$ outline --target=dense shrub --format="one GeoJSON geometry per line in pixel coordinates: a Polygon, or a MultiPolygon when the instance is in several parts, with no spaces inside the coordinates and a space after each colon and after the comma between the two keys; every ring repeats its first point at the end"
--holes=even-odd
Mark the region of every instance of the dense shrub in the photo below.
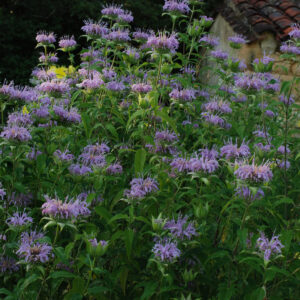
{"type": "MultiPolygon", "coordinates": [[[[299,77],[285,83],[271,73],[273,62],[269,56],[253,62],[255,73],[244,73],[244,63],[215,48],[219,41],[205,32],[214,20],[202,15],[202,2],[197,0],[165,1],[163,14],[171,17],[172,31],[130,31],[133,14],[117,4],[103,7],[101,21],[86,20],[81,28],[89,46],[80,53],[81,65],[73,66],[78,42],[71,35],[58,38],[54,33],[41,31],[36,35],[37,47],[42,51],[39,65],[32,72],[31,87],[20,87],[5,81],[0,89],[2,130],[0,164],[1,230],[0,239],[1,295],[3,299],[293,299],[299,298],[300,245],[299,226],[299,144],[295,129],[299,77]],[[217,67],[211,70],[219,78],[218,85],[211,86],[200,81],[208,69],[201,67],[203,48],[217,67]],[[69,59],[70,65],[59,65],[56,50],[69,59]],[[186,28],[178,33],[177,28],[186,28]]],[[[291,39],[284,47],[284,59],[300,60],[294,49],[300,49],[300,28],[296,25],[290,33],[291,39]]],[[[238,48],[246,41],[242,36],[230,37],[231,47],[238,48]]]]}

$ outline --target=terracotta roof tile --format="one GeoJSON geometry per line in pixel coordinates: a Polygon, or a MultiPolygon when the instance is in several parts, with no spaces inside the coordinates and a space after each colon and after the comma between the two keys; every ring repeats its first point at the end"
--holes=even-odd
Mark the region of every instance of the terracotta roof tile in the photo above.
{"type": "Polygon", "coordinates": [[[291,26],[295,23],[300,23],[300,0],[224,0],[223,10],[230,8],[230,13],[224,13],[220,12],[237,33],[245,35],[248,39],[250,41],[257,39],[259,34],[266,31],[274,32],[278,40],[285,40],[289,38],[288,34],[291,29],[291,26]],[[236,9],[233,10],[230,6],[230,2],[235,5],[236,9]]]}
{"type": "Polygon", "coordinates": [[[295,17],[296,15],[300,14],[300,9],[296,7],[291,7],[289,8],[284,12],[291,17],[295,17]]]}

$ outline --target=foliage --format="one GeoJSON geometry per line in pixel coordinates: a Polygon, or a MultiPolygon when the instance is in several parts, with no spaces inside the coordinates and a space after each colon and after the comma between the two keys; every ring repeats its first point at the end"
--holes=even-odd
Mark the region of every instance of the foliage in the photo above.
{"type": "MultiPolygon", "coordinates": [[[[100,20],[107,23],[85,22],[81,39],[65,38],[57,44],[52,33],[37,33],[37,49],[43,52],[38,67],[31,75],[32,87],[22,87],[6,82],[0,88],[1,131],[0,196],[0,237],[1,299],[7,299],[262,299],[299,299],[300,242],[299,229],[299,143],[294,126],[297,115],[300,79],[296,77],[290,82],[282,82],[271,73],[273,62],[269,56],[253,63],[256,73],[243,73],[243,64],[222,51],[213,49],[216,42],[205,34],[213,19],[203,16],[202,1],[182,1],[192,9],[187,15],[179,10],[164,9],[164,16],[171,19],[173,32],[130,31],[130,11],[125,18],[123,8],[115,5],[103,13],[100,20]],[[209,71],[218,77],[218,84],[200,83],[208,67],[202,68],[200,49],[205,49],[215,66],[209,71]],[[56,65],[55,50],[61,54],[62,65],[56,65]],[[73,46],[84,39],[87,47],[73,46]],[[80,65],[71,65],[80,60],[80,65]]],[[[299,47],[300,29],[295,25],[289,44],[299,47]]],[[[299,63],[299,56],[286,52],[285,57],[299,63]]],[[[231,39],[233,48],[241,47],[237,39],[231,39]]],[[[129,0],[124,8],[131,8],[129,0]]]]}

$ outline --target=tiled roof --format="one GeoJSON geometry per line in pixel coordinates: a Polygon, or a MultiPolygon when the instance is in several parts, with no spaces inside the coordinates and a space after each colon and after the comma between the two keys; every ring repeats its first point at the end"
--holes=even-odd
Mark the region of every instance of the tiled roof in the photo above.
{"type": "Polygon", "coordinates": [[[225,0],[223,5],[220,10],[221,15],[229,22],[235,32],[245,35],[250,41],[256,40],[261,33],[268,31],[273,32],[278,40],[286,40],[293,24],[300,23],[300,0],[225,0]]]}

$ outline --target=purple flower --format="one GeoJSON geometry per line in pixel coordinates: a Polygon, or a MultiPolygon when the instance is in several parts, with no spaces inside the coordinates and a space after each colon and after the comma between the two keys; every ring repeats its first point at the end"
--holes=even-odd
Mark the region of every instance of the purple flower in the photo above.
{"type": "Polygon", "coordinates": [[[258,143],[254,145],[254,146],[264,152],[269,152],[271,148],[271,146],[269,145],[263,145],[262,143],[258,143]]]}
{"type": "Polygon", "coordinates": [[[1,256],[0,259],[0,269],[1,273],[14,273],[18,271],[19,270],[19,266],[16,263],[18,262],[15,259],[7,256],[1,256]]]}
{"type": "Polygon", "coordinates": [[[178,140],[178,136],[173,132],[167,131],[169,130],[166,130],[162,131],[156,131],[155,136],[155,141],[157,142],[162,141],[173,142],[178,140]]]}
{"type": "Polygon", "coordinates": [[[145,178],[147,179],[139,178],[135,178],[130,182],[131,188],[130,190],[126,190],[124,193],[127,197],[132,199],[134,198],[141,199],[148,195],[149,194],[158,190],[158,185],[157,181],[149,177],[145,178]]]}
{"type": "Polygon", "coordinates": [[[8,118],[7,124],[11,127],[16,126],[20,127],[24,127],[29,126],[33,124],[33,119],[32,121],[31,116],[28,112],[28,114],[20,112],[14,112],[9,115],[8,118]]]}
{"type": "Polygon", "coordinates": [[[189,3],[188,0],[165,0],[165,2],[163,8],[164,11],[179,13],[184,14],[189,12],[190,10],[188,3],[189,3]]]}
{"type": "Polygon", "coordinates": [[[30,160],[35,160],[38,158],[36,157],[42,154],[42,152],[38,150],[33,147],[31,151],[31,153],[30,151],[27,155],[27,158],[30,160]]]}
{"type": "Polygon", "coordinates": [[[171,262],[180,256],[181,252],[180,251],[177,247],[177,243],[167,239],[163,239],[163,240],[157,242],[154,246],[152,250],[156,258],[157,258],[164,262],[171,262]]]}
{"type": "Polygon", "coordinates": [[[93,145],[90,145],[86,146],[83,150],[83,152],[95,155],[99,155],[102,154],[102,155],[109,152],[110,150],[110,148],[106,145],[108,144],[103,143],[99,144],[97,143],[93,145]]]}
{"type": "Polygon", "coordinates": [[[67,149],[63,152],[60,150],[56,150],[53,154],[58,160],[68,162],[73,160],[74,159],[74,155],[70,153],[71,152],[67,149]]]}
{"type": "Polygon", "coordinates": [[[49,93],[65,93],[69,91],[70,89],[69,85],[66,82],[62,81],[54,80],[50,80],[52,81],[46,81],[42,83],[38,86],[38,90],[42,92],[49,93]]]}
{"type": "Polygon", "coordinates": [[[101,168],[105,166],[106,164],[106,160],[104,155],[102,154],[96,154],[92,152],[86,152],[84,151],[79,157],[79,162],[80,160],[83,164],[84,165],[90,167],[99,167],[101,168]]]}
{"type": "Polygon", "coordinates": [[[245,37],[241,35],[234,35],[236,36],[232,36],[228,38],[229,41],[235,44],[246,44],[247,42],[245,37]]]}
{"type": "Polygon", "coordinates": [[[232,113],[232,108],[231,110],[230,105],[228,102],[221,100],[220,101],[216,100],[212,100],[202,105],[203,110],[206,111],[216,113],[221,113],[228,114],[232,113]]]}
{"type": "Polygon", "coordinates": [[[247,144],[243,141],[240,147],[239,148],[237,144],[233,144],[231,140],[220,149],[220,152],[221,156],[225,156],[226,159],[237,158],[242,157],[246,157],[251,155],[250,150],[247,144]]]}
{"type": "Polygon", "coordinates": [[[211,47],[215,47],[219,45],[219,38],[214,37],[210,35],[204,35],[204,36],[200,38],[199,42],[202,42],[206,44],[211,47]]]}
{"type": "Polygon", "coordinates": [[[99,243],[95,237],[94,239],[90,239],[89,241],[93,247],[97,247],[99,244],[103,247],[107,246],[108,244],[108,242],[104,240],[100,240],[99,243]]]}
{"type": "Polygon", "coordinates": [[[171,161],[170,166],[171,166],[173,170],[177,170],[179,172],[183,172],[188,170],[189,168],[189,161],[186,159],[182,158],[178,157],[180,158],[175,158],[171,161]]]}
{"type": "Polygon", "coordinates": [[[151,91],[152,90],[152,86],[148,84],[143,83],[139,83],[137,84],[133,84],[131,87],[131,88],[133,92],[142,93],[147,93],[151,91]]]}
{"type": "Polygon", "coordinates": [[[39,61],[42,63],[47,63],[45,62],[52,63],[56,63],[58,62],[58,58],[56,53],[50,53],[52,52],[48,53],[49,54],[45,56],[45,54],[43,53],[40,54],[39,61]]]}
{"type": "Polygon", "coordinates": [[[212,58],[213,57],[217,59],[224,60],[228,59],[228,55],[229,57],[228,53],[221,50],[214,50],[216,51],[211,51],[212,58]]]}
{"type": "Polygon", "coordinates": [[[234,96],[232,99],[233,102],[239,103],[243,103],[247,101],[247,97],[244,95],[240,95],[238,96],[234,96]]]}
{"type": "Polygon", "coordinates": [[[142,29],[137,29],[133,34],[132,33],[133,37],[135,40],[146,41],[150,35],[150,32],[148,31],[143,31],[142,29]]]}
{"type": "Polygon", "coordinates": [[[0,136],[6,139],[10,140],[21,141],[19,142],[27,141],[32,139],[31,135],[27,129],[23,127],[14,126],[12,127],[5,127],[0,136]]]}
{"type": "Polygon", "coordinates": [[[265,163],[261,165],[255,165],[254,160],[253,162],[250,166],[250,164],[243,164],[239,166],[239,167],[234,173],[238,178],[244,180],[248,180],[256,182],[267,182],[271,180],[273,176],[273,174],[269,166],[269,163],[265,163]]]}
{"type": "Polygon", "coordinates": [[[295,101],[293,97],[289,97],[289,100],[288,97],[284,95],[280,95],[279,97],[279,101],[283,103],[288,106],[294,103],[295,101]]]}
{"type": "Polygon", "coordinates": [[[82,27],[81,28],[86,34],[90,35],[103,37],[107,35],[109,32],[108,27],[107,29],[107,24],[102,22],[96,22],[92,20],[88,19],[90,20],[85,20],[84,23],[85,25],[82,27]]]}
{"type": "Polygon", "coordinates": [[[251,202],[255,200],[259,200],[263,198],[264,197],[264,193],[262,189],[260,188],[257,189],[254,195],[253,191],[248,187],[246,186],[239,186],[236,190],[236,191],[235,195],[241,198],[246,200],[250,200],[251,202]]]}
{"type": "Polygon", "coordinates": [[[266,110],[265,113],[266,116],[270,118],[274,118],[275,117],[275,113],[274,112],[270,110],[266,110]]]}
{"type": "Polygon", "coordinates": [[[224,119],[217,115],[211,114],[206,112],[202,112],[204,113],[201,113],[202,118],[208,123],[213,125],[217,125],[221,127],[225,127],[226,123],[225,123],[224,119]]]}
{"type": "Polygon", "coordinates": [[[266,66],[267,65],[271,62],[274,62],[274,59],[268,56],[265,56],[261,59],[256,58],[253,62],[255,64],[259,64],[260,62],[264,65],[266,66]]]}
{"type": "Polygon", "coordinates": [[[116,17],[122,14],[124,14],[124,9],[123,11],[122,5],[117,5],[113,4],[115,5],[109,5],[104,7],[101,11],[102,14],[108,16],[117,18],[116,17]]]}
{"type": "Polygon", "coordinates": [[[269,133],[264,131],[259,128],[255,131],[253,131],[253,133],[256,137],[260,137],[265,139],[269,138],[269,133]]]}
{"type": "Polygon", "coordinates": [[[54,113],[59,116],[62,120],[68,121],[74,123],[80,123],[81,121],[81,116],[78,112],[77,108],[70,108],[70,110],[69,111],[64,109],[62,106],[58,106],[54,105],[53,108],[54,113]]]}
{"type": "Polygon", "coordinates": [[[284,147],[286,146],[282,145],[278,147],[277,152],[284,155],[285,153],[289,154],[291,152],[288,146],[284,147]]]}
{"type": "Polygon", "coordinates": [[[296,39],[300,39],[300,25],[295,23],[292,28],[293,29],[289,32],[289,36],[292,38],[296,39]]]}
{"type": "Polygon", "coordinates": [[[51,44],[55,43],[56,39],[55,34],[53,32],[49,33],[48,33],[44,31],[41,31],[37,33],[36,40],[38,43],[47,44],[51,44]]]}
{"type": "Polygon", "coordinates": [[[289,161],[287,160],[282,160],[282,161],[278,159],[277,158],[276,162],[278,165],[280,169],[289,169],[291,165],[289,161]]]}
{"type": "Polygon", "coordinates": [[[207,173],[211,173],[215,171],[216,171],[219,166],[218,161],[215,159],[210,159],[204,156],[199,157],[197,154],[196,156],[190,159],[188,163],[188,170],[192,172],[197,172],[202,171],[207,173]]]}
{"type": "Polygon", "coordinates": [[[183,217],[180,214],[177,219],[177,222],[174,218],[171,220],[166,222],[164,229],[166,229],[170,231],[170,232],[173,236],[182,240],[184,239],[188,239],[190,240],[192,236],[196,236],[198,235],[194,226],[193,222],[187,223],[188,218],[187,216],[183,217]]]}
{"type": "Polygon", "coordinates": [[[121,82],[115,81],[111,81],[106,84],[106,88],[111,91],[118,92],[123,91],[125,89],[125,85],[121,82]]]}
{"type": "Polygon", "coordinates": [[[48,261],[52,251],[52,247],[45,243],[34,242],[32,243],[22,243],[16,253],[20,256],[18,257],[24,258],[25,262],[39,263],[38,262],[44,263],[48,261]]]}
{"type": "Polygon", "coordinates": [[[61,38],[59,42],[59,47],[60,47],[66,50],[66,51],[70,51],[74,49],[77,44],[74,38],[74,36],[65,36],[61,38]]]}
{"type": "Polygon", "coordinates": [[[31,204],[32,200],[33,199],[32,194],[16,194],[15,192],[11,192],[13,193],[9,196],[8,197],[8,203],[9,205],[13,205],[19,207],[25,207],[31,204]]]}
{"type": "Polygon", "coordinates": [[[91,77],[87,79],[85,79],[81,82],[83,83],[78,84],[79,87],[82,87],[88,89],[96,89],[101,88],[101,87],[104,83],[105,82],[101,79],[100,74],[95,73],[89,76],[91,77]]]}
{"type": "Polygon", "coordinates": [[[44,215],[48,215],[53,218],[66,219],[70,219],[90,215],[90,210],[88,209],[88,205],[86,201],[82,201],[78,199],[76,200],[66,198],[64,202],[62,200],[55,198],[51,198],[46,195],[45,196],[46,201],[42,206],[42,214],[44,215]]]}
{"type": "Polygon", "coordinates": [[[284,53],[299,55],[300,55],[300,47],[298,47],[292,44],[284,43],[280,46],[280,51],[284,53]]]}
{"type": "Polygon", "coordinates": [[[33,219],[30,217],[24,212],[23,213],[19,212],[15,212],[12,216],[7,219],[6,222],[9,226],[23,226],[28,225],[33,222],[33,219]]]}
{"type": "Polygon", "coordinates": [[[72,164],[68,169],[71,174],[74,175],[81,175],[79,176],[88,175],[90,173],[92,173],[92,169],[90,167],[83,165],[82,166],[79,164],[72,164]]]}
{"type": "Polygon", "coordinates": [[[6,192],[4,188],[2,188],[2,183],[0,183],[0,197],[3,202],[4,197],[6,194],[6,192]]]}
{"type": "Polygon", "coordinates": [[[272,254],[279,254],[281,253],[281,249],[284,247],[279,239],[279,236],[275,236],[274,233],[270,241],[263,232],[260,232],[260,236],[257,240],[256,245],[260,251],[264,254],[264,259],[265,261],[269,261],[272,254]]]}
{"type": "Polygon", "coordinates": [[[134,19],[131,12],[126,10],[123,13],[119,14],[117,18],[117,22],[122,23],[129,23],[133,22],[134,19]]]}
{"type": "Polygon", "coordinates": [[[192,100],[196,99],[196,90],[191,88],[189,89],[182,89],[174,88],[170,94],[169,93],[170,98],[177,100],[188,101],[194,101],[192,100]]]}
{"type": "Polygon", "coordinates": [[[140,58],[140,54],[136,48],[129,48],[125,50],[126,55],[127,55],[131,58],[135,60],[138,60],[140,58]]]}
{"type": "Polygon", "coordinates": [[[203,149],[199,149],[198,152],[204,157],[210,160],[212,160],[218,158],[219,154],[217,150],[213,148],[212,149],[204,148],[203,149]]]}
{"type": "Polygon", "coordinates": [[[112,175],[117,174],[122,174],[123,170],[122,166],[118,163],[114,163],[114,164],[109,165],[106,170],[107,173],[112,175]]]}
{"type": "Polygon", "coordinates": [[[149,36],[146,45],[149,48],[151,48],[160,52],[167,52],[169,51],[174,54],[179,46],[179,43],[177,39],[177,35],[175,33],[169,34],[165,32],[159,32],[157,36],[153,34],[149,36]]]}
{"type": "Polygon", "coordinates": [[[118,28],[111,31],[106,37],[108,39],[112,41],[123,42],[130,41],[129,32],[129,30],[125,29],[118,28]]]}
{"type": "Polygon", "coordinates": [[[77,198],[79,201],[83,201],[87,202],[88,198],[90,194],[95,194],[95,195],[94,199],[91,201],[90,206],[93,207],[104,201],[103,197],[100,195],[96,195],[97,194],[93,191],[86,191],[88,192],[84,192],[78,195],[77,198]]]}

